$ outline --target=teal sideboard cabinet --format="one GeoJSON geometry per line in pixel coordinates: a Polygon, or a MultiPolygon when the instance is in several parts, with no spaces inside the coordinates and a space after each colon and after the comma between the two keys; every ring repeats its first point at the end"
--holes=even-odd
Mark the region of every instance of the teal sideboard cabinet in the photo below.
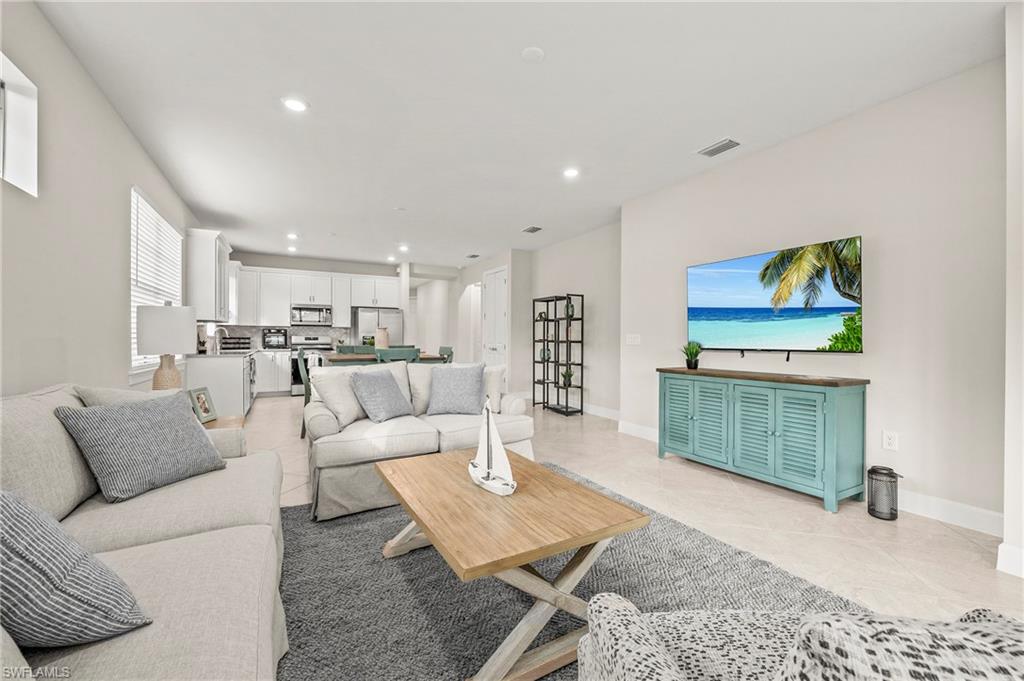
{"type": "Polygon", "coordinates": [[[822,498],[827,511],[837,512],[840,499],[852,497],[864,500],[865,393],[868,380],[709,369],[659,368],[660,409],[659,426],[659,457],[672,454],[822,498]]]}

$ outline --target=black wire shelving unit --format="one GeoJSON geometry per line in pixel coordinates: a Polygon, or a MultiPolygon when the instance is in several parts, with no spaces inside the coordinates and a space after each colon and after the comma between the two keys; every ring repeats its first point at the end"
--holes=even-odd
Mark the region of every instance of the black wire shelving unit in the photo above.
{"type": "Polygon", "coordinates": [[[533,299],[533,404],[566,416],[582,413],[584,382],[584,296],[580,294],[563,294],[533,299]],[[562,375],[567,369],[573,372],[570,382],[566,384],[562,375]]]}

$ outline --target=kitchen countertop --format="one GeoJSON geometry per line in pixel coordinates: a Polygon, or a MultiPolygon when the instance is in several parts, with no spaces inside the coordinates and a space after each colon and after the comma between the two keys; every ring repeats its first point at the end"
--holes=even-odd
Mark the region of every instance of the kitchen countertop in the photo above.
{"type": "MultiPolygon", "coordinates": [[[[375,354],[337,353],[323,353],[324,359],[329,363],[362,362],[375,362],[377,359],[375,354]]],[[[423,362],[439,362],[444,359],[439,355],[424,353],[420,353],[419,360],[423,362]]]]}

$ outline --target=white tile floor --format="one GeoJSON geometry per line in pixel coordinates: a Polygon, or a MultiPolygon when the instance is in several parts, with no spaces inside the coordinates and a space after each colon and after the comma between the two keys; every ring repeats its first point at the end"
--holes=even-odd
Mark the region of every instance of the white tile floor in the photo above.
{"type": "MultiPolygon", "coordinates": [[[[1016,617],[1024,618],[1024,581],[994,570],[999,538],[903,512],[895,523],[877,520],[867,515],[864,503],[844,502],[836,515],[825,512],[820,500],[673,457],[658,459],[654,443],[616,432],[616,422],[588,415],[567,417],[537,410],[534,446],[538,460],[556,463],[651,508],[774,563],[813,582],[881,612],[919,617],[952,618],[974,607],[988,607],[1016,617]]],[[[248,448],[277,451],[285,472],[281,500],[283,506],[309,503],[306,445],[299,437],[302,398],[269,397],[257,399],[246,422],[248,448]]]]}

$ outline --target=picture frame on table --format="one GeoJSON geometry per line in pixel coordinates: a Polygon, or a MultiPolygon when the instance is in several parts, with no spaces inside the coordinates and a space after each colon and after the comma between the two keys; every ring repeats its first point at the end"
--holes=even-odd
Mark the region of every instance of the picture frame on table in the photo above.
{"type": "Polygon", "coordinates": [[[188,391],[192,407],[200,423],[205,423],[214,420],[218,417],[209,389],[206,387],[198,387],[188,391]]]}

